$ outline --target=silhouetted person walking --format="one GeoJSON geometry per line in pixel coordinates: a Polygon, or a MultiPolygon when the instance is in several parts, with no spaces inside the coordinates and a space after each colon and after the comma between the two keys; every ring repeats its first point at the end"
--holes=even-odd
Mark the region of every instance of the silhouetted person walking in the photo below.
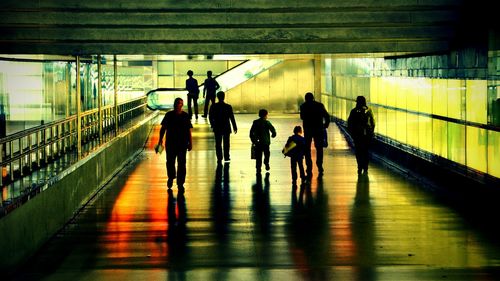
{"type": "Polygon", "coordinates": [[[216,92],[220,87],[220,86],[217,81],[213,78],[212,77],[212,71],[207,71],[207,80],[206,78],[204,82],[203,97],[205,98],[204,113],[203,117],[206,118],[209,110],[210,102],[213,104],[215,103],[216,92]]]}
{"type": "Polygon", "coordinates": [[[356,100],[356,107],[352,109],[347,120],[348,126],[348,130],[354,142],[356,159],[357,159],[358,173],[359,174],[368,172],[369,152],[369,147],[374,134],[375,122],[372,110],[367,106],[365,96],[358,96],[356,100]]]}
{"type": "Polygon", "coordinates": [[[186,175],[186,153],[192,149],[192,125],[188,114],[182,110],[183,102],[182,98],[176,98],[174,102],[174,109],[166,113],[161,123],[161,127],[160,131],[158,144],[162,144],[163,137],[165,134],[165,140],[166,162],[168,180],[167,183],[168,188],[172,187],[174,178],[177,178],[177,186],[183,189],[186,175]],[[177,159],[177,170],[176,172],[175,163],[177,159]]]}
{"type": "Polygon", "coordinates": [[[270,169],[269,161],[270,157],[270,139],[276,137],[276,131],[273,125],[267,119],[268,111],[262,108],[259,112],[259,119],[254,120],[252,126],[250,130],[250,138],[256,149],[256,172],[259,173],[261,172],[262,161],[262,157],[264,154],[264,163],[267,171],[271,170],[270,169]]]}
{"type": "Polygon", "coordinates": [[[188,100],[188,114],[191,119],[193,114],[192,109],[192,105],[193,103],[195,118],[198,119],[198,102],[197,102],[199,95],[199,87],[198,82],[195,78],[191,77],[193,76],[193,72],[194,71],[190,70],[186,73],[189,77],[186,81],[185,85],[188,92],[187,96],[188,100]]]}
{"type": "Polygon", "coordinates": [[[323,166],[324,129],[328,128],[330,121],[330,117],[323,104],[314,100],[314,95],[309,92],[305,94],[305,102],[300,107],[300,116],[303,121],[303,125],[304,135],[306,142],[305,156],[307,169],[307,177],[312,178],[312,163],[311,148],[313,139],[316,150],[316,164],[318,168],[319,176],[322,176],[324,171],[323,166]]]}
{"type": "Polygon", "coordinates": [[[286,144],[287,148],[292,142],[294,143],[293,147],[284,155],[290,157],[290,164],[292,179],[292,184],[296,187],[297,181],[297,167],[298,167],[302,183],[305,183],[306,178],[303,164],[303,160],[305,152],[305,139],[302,135],[302,130],[301,126],[295,126],[293,132],[294,134],[289,137],[286,144]]]}
{"type": "Polygon", "coordinates": [[[214,133],[215,137],[216,154],[218,163],[222,162],[223,157],[226,162],[230,161],[230,144],[231,124],[235,135],[237,132],[237,127],[234,116],[232,106],[224,102],[225,98],[225,94],[222,90],[217,93],[218,102],[214,104],[210,107],[209,116],[209,121],[214,133]],[[224,154],[222,148],[222,144],[224,147],[224,154]]]}

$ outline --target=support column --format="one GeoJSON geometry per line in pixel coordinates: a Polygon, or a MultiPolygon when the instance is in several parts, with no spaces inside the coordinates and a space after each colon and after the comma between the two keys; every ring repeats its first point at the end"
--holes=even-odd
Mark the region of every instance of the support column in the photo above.
{"type": "Polygon", "coordinates": [[[97,67],[98,75],[98,118],[99,129],[98,127],[99,133],[99,144],[103,144],[103,122],[102,101],[102,76],[101,69],[102,71],[101,55],[97,56],[98,63],[97,67]]]}
{"type": "Polygon", "coordinates": [[[321,55],[315,55],[314,60],[314,92],[315,100],[322,102],[321,85],[322,73],[322,64],[321,55]]]}
{"type": "Polygon", "coordinates": [[[117,58],[115,54],[114,57],[114,110],[115,130],[115,136],[118,136],[118,90],[117,67],[117,58]]]}
{"type": "Polygon", "coordinates": [[[80,57],[76,55],[76,117],[77,117],[76,121],[77,143],[77,154],[78,160],[81,159],[82,153],[82,149],[81,118],[81,87],[80,82],[81,84],[80,77],[80,57]]]}

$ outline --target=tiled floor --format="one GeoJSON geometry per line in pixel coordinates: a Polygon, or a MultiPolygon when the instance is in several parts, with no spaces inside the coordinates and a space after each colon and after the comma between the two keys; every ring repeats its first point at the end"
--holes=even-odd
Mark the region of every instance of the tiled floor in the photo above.
{"type": "Polygon", "coordinates": [[[169,192],[166,187],[165,155],[155,155],[152,149],[158,133],[152,137],[147,150],[104,189],[67,228],[51,241],[17,276],[19,280],[288,280],[499,280],[500,250],[498,240],[474,227],[451,208],[441,204],[419,186],[379,164],[372,163],[368,176],[357,177],[355,158],[339,131],[333,123],[329,130],[329,145],[325,154],[325,174],[322,179],[313,178],[310,184],[292,189],[289,160],[281,155],[281,149],[294,126],[301,123],[297,115],[275,116],[271,112],[269,119],[279,132],[271,146],[271,172],[257,176],[250,155],[249,128],[255,115],[237,115],[238,133],[231,138],[231,162],[217,168],[213,137],[204,119],[194,124],[194,148],[188,155],[186,190],[182,193],[175,187],[169,192]]]}

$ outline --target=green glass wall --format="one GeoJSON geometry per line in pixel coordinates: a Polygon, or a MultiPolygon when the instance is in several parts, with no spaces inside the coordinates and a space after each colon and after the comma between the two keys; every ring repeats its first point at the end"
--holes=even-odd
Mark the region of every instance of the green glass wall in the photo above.
{"type": "MultiPolygon", "coordinates": [[[[437,56],[413,58],[383,59],[347,59],[325,58],[323,72],[330,75],[323,75],[322,92],[330,101],[330,112],[339,119],[346,120],[350,111],[355,105],[355,98],[359,95],[365,96],[375,115],[376,123],[376,132],[380,138],[429,160],[441,157],[465,166],[470,170],[500,178],[500,151],[498,115],[497,103],[500,99],[496,76],[488,75],[486,59],[482,54],[472,53],[475,59],[460,58],[464,54],[457,53],[446,56],[437,56]],[[473,65],[463,65],[471,61],[473,65]]],[[[490,53],[489,61],[498,67],[498,56],[492,60],[490,53]]]]}

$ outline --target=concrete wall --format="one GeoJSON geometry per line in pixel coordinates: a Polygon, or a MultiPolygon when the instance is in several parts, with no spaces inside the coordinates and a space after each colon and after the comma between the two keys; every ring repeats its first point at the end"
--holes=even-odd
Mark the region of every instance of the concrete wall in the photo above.
{"type": "Polygon", "coordinates": [[[58,175],[46,186],[48,188],[0,220],[0,270],[11,270],[34,254],[45,242],[61,229],[98,190],[105,184],[126,164],[141,151],[151,129],[156,113],[114,139],[85,158],[58,175]]]}
{"type": "MultiPolygon", "coordinates": [[[[347,1],[289,0],[269,0],[241,1],[226,0],[168,1],[146,0],[141,1],[119,0],[110,1],[90,0],[85,1],[73,0],[1,0],[0,5],[0,53],[35,54],[236,54],[373,53],[401,52],[424,53],[446,51],[460,32],[457,27],[464,28],[478,21],[473,17],[462,24],[462,19],[469,10],[464,8],[464,3],[472,0],[351,0],[347,1]]],[[[475,11],[478,18],[483,18],[483,14],[475,11]]]]}

